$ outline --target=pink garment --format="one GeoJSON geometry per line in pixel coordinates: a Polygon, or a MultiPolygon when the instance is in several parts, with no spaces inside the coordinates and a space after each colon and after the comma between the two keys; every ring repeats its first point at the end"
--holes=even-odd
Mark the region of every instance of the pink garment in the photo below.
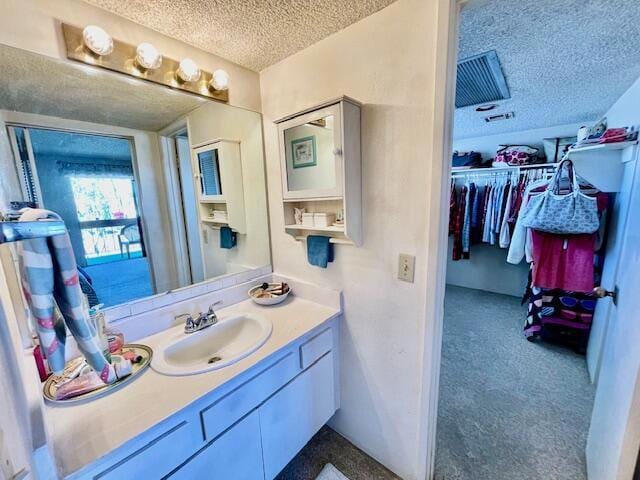
{"type": "Polygon", "coordinates": [[[594,266],[595,234],[586,234],[562,236],[532,230],[533,270],[533,286],[550,289],[561,289],[566,291],[591,292],[594,287],[594,266]]]}

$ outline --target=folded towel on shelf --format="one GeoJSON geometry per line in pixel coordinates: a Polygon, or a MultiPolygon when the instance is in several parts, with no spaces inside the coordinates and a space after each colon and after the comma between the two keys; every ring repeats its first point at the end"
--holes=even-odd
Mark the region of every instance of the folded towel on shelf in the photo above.
{"type": "Polygon", "coordinates": [[[330,237],[325,236],[309,235],[307,238],[307,248],[308,262],[313,265],[323,268],[327,268],[328,263],[333,262],[334,258],[333,246],[330,242],[330,237]]]}
{"type": "MultiPolygon", "coordinates": [[[[89,318],[88,310],[84,303],[74,254],[68,233],[51,237],[26,240],[19,243],[19,258],[22,287],[34,320],[41,347],[52,371],[56,374],[61,374],[65,367],[65,358],[66,324],[77,342],[79,349],[89,364],[97,373],[104,383],[113,383],[117,378],[114,368],[104,356],[99,335],[89,318]]],[[[20,221],[45,221],[52,219],[61,220],[59,216],[51,211],[40,209],[25,209],[20,217],[20,221]]]]}
{"type": "Polygon", "coordinates": [[[230,227],[226,226],[222,226],[220,229],[220,248],[230,249],[236,246],[237,240],[237,235],[230,227]]]}

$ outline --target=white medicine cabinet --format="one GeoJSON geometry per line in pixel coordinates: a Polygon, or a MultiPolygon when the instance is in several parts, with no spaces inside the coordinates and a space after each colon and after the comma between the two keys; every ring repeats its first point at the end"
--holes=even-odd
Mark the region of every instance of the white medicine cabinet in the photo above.
{"type": "Polygon", "coordinates": [[[297,240],[303,240],[310,234],[329,236],[332,243],[360,246],[363,241],[361,185],[361,148],[360,143],[361,103],[355,100],[344,96],[277,120],[280,150],[285,230],[297,240]]]}
{"type": "Polygon", "coordinates": [[[193,148],[193,164],[195,175],[195,184],[198,195],[199,210],[201,223],[211,228],[217,229],[225,224],[238,233],[246,234],[246,221],[242,165],[240,153],[240,142],[234,140],[218,139],[209,143],[193,148]]]}

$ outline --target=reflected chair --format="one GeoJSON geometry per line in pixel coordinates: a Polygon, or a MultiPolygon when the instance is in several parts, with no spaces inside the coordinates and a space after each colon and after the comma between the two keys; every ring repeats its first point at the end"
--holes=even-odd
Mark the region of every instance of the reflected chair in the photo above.
{"type": "Polygon", "coordinates": [[[121,257],[124,256],[124,250],[126,250],[127,258],[130,258],[130,245],[141,244],[141,238],[139,228],[137,223],[125,225],[122,229],[118,237],[121,255],[121,257]]]}

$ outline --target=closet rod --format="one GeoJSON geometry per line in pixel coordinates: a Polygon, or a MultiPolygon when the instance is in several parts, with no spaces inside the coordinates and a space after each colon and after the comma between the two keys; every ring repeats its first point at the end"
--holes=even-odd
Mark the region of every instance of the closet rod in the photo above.
{"type": "Polygon", "coordinates": [[[506,176],[509,175],[522,173],[522,170],[545,170],[554,171],[559,164],[557,162],[552,164],[541,164],[512,167],[488,168],[459,170],[450,172],[452,177],[477,176],[485,176],[494,175],[492,176],[502,175],[506,176]]]}

